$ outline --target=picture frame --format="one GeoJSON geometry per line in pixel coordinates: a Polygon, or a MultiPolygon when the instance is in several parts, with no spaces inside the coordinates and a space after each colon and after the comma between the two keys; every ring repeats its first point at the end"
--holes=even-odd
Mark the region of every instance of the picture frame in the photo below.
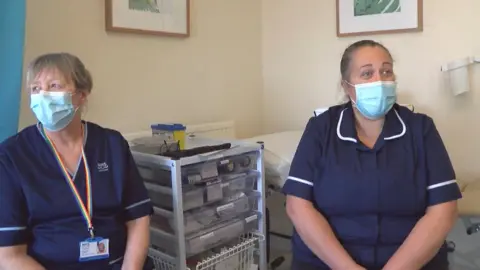
{"type": "Polygon", "coordinates": [[[105,0],[105,15],[106,31],[160,36],[183,37],[190,37],[190,0],[105,0]]]}
{"type": "Polygon", "coordinates": [[[423,0],[336,0],[336,19],[337,37],[360,36],[365,35],[388,34],[411,32],[419,32],[423,31],[423,0]]]}

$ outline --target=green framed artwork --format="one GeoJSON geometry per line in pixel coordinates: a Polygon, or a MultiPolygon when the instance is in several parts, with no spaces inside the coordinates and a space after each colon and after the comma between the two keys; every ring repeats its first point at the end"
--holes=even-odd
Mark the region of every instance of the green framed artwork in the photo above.
{"type": "Polygon", "coordinates": [[[337,36],[341,37],[348,36],[370,35],[377,34],[398,33],[419,31],[423,31],[423,0],[336,0],[337,26],[337,36]]]}
{"type": "Polygon", "coordinates": [[[105,0],[105,8],[106,30],[109,31],[142,34],[164,36],[169,36],[188,37],[190,34],[190,0],[105,0]]]}

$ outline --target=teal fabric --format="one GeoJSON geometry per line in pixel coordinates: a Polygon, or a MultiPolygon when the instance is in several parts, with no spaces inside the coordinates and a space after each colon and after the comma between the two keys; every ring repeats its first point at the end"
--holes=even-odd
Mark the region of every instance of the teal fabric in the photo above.
{"type": "Polygon", "coordinates": [[[25,29],[26,9],[26,0],[0,0],[0,94],[0,142],[16,133],[18,129],[19,116],[20,112],[20,103],[22,83],[24,44],[25,29]]]}

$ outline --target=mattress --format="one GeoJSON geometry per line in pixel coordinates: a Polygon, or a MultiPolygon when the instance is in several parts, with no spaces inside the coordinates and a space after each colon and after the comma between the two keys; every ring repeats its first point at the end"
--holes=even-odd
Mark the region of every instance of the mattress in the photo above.
{"type": "Polygon", "coordinates": [[[303,132],[303,130],[297,130],[293,131],[288,131],[263,135],[257,136],[245,140],[249,142],[263,142],[265,148],[264,154],[265,176],[267,184],[276,189],[281,189],[287,178],[290,169],[290,165],[303,132]]]}

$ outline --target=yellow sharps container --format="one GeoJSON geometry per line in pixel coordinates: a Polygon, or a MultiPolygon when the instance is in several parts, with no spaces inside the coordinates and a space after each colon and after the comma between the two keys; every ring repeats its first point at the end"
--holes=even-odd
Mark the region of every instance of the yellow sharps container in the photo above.
{"type": "Polygon", "coordinates": [[[186,128],[187,127],[182,124],[175,123],[173,124],[157,124],[151,125],[153,135],[163,135],[163,137],[171,138],[173,140],[178,143],[181,150],[185,149],[186,132],[186,128]]]}

